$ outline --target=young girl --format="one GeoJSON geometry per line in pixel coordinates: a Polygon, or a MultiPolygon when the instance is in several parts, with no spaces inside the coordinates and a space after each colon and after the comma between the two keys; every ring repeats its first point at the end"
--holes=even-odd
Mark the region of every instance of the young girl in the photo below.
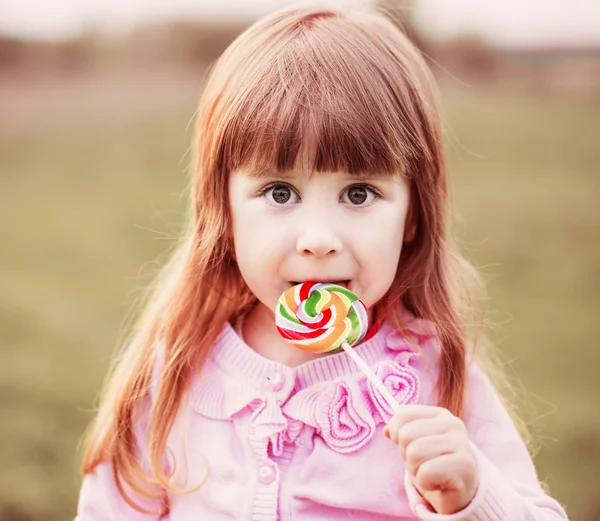
{"type": "Polygon", "coordinates": [[[430,75],[420,55],[391,22],[373,13],[303,6],[283,10],[254,24],[227,49],[212,72],[199,107],[190,229],[169,263],[111,379],[88,441],[77,521],[124,520],[399,520],[554,521],[567,519],[562,507],[541,489],[527,449],[478,360],[473,359],[478,337],[465,326],[473,321],[469,266],[452,248],[449,236],[448,181],[430,75]],[[356,349],[401,405],[396,413],[345,352],[314,356],[291,346],[280,337],[274,325],[274,304],[287,287],[306,281],[333,281],[358,294],[371,311],[371,332],[356,349]]]}

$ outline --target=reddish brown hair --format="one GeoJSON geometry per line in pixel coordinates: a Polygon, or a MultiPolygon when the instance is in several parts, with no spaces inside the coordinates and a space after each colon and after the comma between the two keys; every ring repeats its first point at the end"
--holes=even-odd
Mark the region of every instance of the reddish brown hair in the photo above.
{"type": "Polygon", "coordinates": [[[401,307],[436,324],[442,345],[438,379],[439,404],[458,415],[462,414],[469,332],[464,325],[472,322],[470,282],[476,280],[469,265],[455,252],[449,237],[448,182],[432,79],[420,53],[392,23],[376,13],[344,11],[336,8],[291,7],[263,19],[241,34],[216,63],[202,97],[198,114],[192,186],[192,207],[189,230],[163,271],[111,377],[96,420],[91,429],[83,466],[84,472],[91,472],[101,460],[110,459],[122,493],[123,480],[137,491],[150,497],[149,483],[173,490],[163,466],[167,437],[190,379],[202,364],[226,321],[232,321],[255,303],[234,261],[228,204],[228,180],[232,169],[241,168],[254,172],[298,169],[311,172],[385,173],[407,177],[411,186],[411,221],[415,237],[404,246],[393,287],[377,306],[388,322],[402,330],[401,307]],[[147,426],[150,479],[143,471],[136,450],[135,420],[149,392],[158,341],[164,346],[164,359],[147,426]]]}

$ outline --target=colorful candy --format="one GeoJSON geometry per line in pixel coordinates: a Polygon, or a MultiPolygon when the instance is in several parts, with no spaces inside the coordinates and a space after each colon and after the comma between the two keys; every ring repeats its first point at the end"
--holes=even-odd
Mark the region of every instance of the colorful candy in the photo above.
{"type": "Polygon", "coordinates": [[[342,286],[331,283],[306,282],[290,288],[283,293],[278,301],[275,316],[276,326],[282,337],[298,348],[313,353],[331,353],[341,351],[345,342],[351,347],[361,342],[367,333],[368,325],[368,316],[366,306],[354,293],[342,286]]]}

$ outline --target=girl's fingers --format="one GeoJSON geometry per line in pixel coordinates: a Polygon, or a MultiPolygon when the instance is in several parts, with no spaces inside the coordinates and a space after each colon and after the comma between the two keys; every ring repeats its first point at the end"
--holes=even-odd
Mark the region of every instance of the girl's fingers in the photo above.
{"type": "Polygon", "coordinates": [[[399,429],[397,435],[397,443],[401,450],[403,458],[406,459],[406,450],[412,443],[420,439],[430,437],[447,433],[452,430],[452,422],[441,419],[435,418],[433,419],[419,419],[403,425],[399,429]]]}
{"type": "Polygon", "coordinates": [[[406,423],[414,420],[428,418],[432,418],[444,414],[452,414],[446,409],[441,407],[425,405],[402,405],[395,415],[401,418],[406,423]]]}
{"type": "Polygon", "coordinates": [[[433,406],[415,405],[402,405],[385,427],[383,433],[395,443],[398,443],[398,431],[403,425],[416,420],[436,417],[446,413],[450,415],[452,414],[445,409],[433,406]]]}
{"type": "Polygon", "coordinates": [[[386,425],[383,430],[383,434],[390,439],[396,444],[398,443],[398,431],[402,425],[402,421],[396,413],[392,418],[386,425]]]}
{"type": "Polygon", "coordinates": [[[407,407],[403,406],[392,418],[386,426],[384,430],[384,434],[401,447],[405,446],[415,439],[424,436],[446,432],[453,430],[466,430],[462,421],[447,410],[443,408],[427,406],[411,406],[407,407]]]}
{"type": "Polygon", "coordinates": [[[456,453],[462,449],[463,443],[460,437],[450,434],[437,434],[413,440],[406,448],[403,455],[406,465],[407,470],[411,476],[415,476],[422,465],[429,461],[444,455],[456,453]]]}
{"type": "Polygon", "coordinates": [[[465,485],[465,481],[472,481],[473,467],[472,462],[462,453],[453,453],[451,454],[442,454],[421,464],[413,475],[413,482],[416,488],[424,495],[428,492],[439,491],[448,491],[461,490],[465,485]]]}

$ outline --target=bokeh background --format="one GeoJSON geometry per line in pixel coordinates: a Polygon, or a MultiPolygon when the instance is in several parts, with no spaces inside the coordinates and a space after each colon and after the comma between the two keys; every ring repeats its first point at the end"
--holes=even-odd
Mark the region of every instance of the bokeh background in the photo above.
{"type": "MultiPolygon", "coordinates": [[[[6,0],[0,6],[0,517],[2,521],[63,520],[74,517],[79,487],[80,440],[93,412],[95,399],[131,308],[180,231],[186,204],[186,189],[194,113],[208,66],[246,25],[286,1],[106,1],[102,2],[6,0]]],[[[600,521],[600,376],[600,203],[600,6],[594,1],[477,2],[473,0],[379,1],[402,24],[425,53],[438,80],[458,219],[456,227],[464,249],[489,282],[491,335],[503,355],[509,375],[522,383],[517,392],[538,448],[535,459],[539,474],[555,497],[566,505],[572,521],[600,521]]]]}

